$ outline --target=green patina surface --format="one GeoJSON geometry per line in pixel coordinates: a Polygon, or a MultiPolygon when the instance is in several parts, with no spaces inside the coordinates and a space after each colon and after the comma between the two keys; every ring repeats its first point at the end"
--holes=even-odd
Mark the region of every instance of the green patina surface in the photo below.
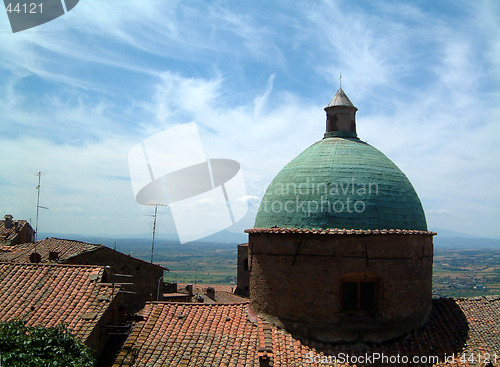
{"type": "Polygon", "coordinates": [[[304,228],[389,229],[402,229],[427,230],[425,215],[420,201],[410,181],[396,165],[380,151],[356,138],[329,137],[315,143],[284,167],[271,183],[262,200],[255,222],[255,228],[270,228],[274,226],[285,228],[304,228]]]}

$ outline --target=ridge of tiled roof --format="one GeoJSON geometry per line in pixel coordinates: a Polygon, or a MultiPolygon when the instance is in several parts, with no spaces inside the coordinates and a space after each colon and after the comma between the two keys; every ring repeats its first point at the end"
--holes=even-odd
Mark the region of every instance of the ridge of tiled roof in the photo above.
{"type": "Polygon", "coordinates": [[[65,260],[77,255],[88,252],[91,252],[103,247],[102,245],[85,243],[81,241],[62,239],[52,237],[40,240],[35,243],[28,243],[6,246],[0,246],[0,261],[19,262],[29,262],[29,256],[35,251],[40,254],[43,262],[48,261],[50,251],[58,253],[59,260],[65,260]]]}
{"type": "Polygon", "coordinates": [[[0,263],[0,320],[25,319],[28,325],[42,325],[50,327],[59,324],[65,323],[72,332],[83,341],[87,339],[108,307],[117,295],[120,288],[111,284],[102,283],[103,277],[106,267],[90,265],[42,264],[0,263]]]}
{"type": "Polygon", "coordinates": [[[348,235],[382,235],[386,234],[407,235],[428,235],[433,236],[438,234],[436,232],[419,230],[393,229],[370,229],[366,230],[358,229],[320,229],[322,228],[317,229],[287,228],[274,227],[272,228],[256,228],[246,229],[244,233],[283,233],[287,234],[292,233],[320,234],[339,235],[345,234],[348,235]]]}
{"type": "MultiPolygon", "coordinates": [[[[489,354],[491,363],[496,352],[497,360],[500,353],[500,295],[474,298],[456,299],[442,298],[433,300],[433,310],[428,321],[423,327],[395,340],[373,345],[346,343],[323,343],[298,339],[288,332],[273,325],[254,313],[248,304],[230,305],[166,303],[158,302],[148,303],[141,313],[145,320],[135,325],[113,367],[154,365],[159,366],[192,366],[199,365],[236,366],[259,365],[259,359],[271,361],[274,366],[301,366],[305,365],[344,366],[363,365],[363,363],[335,363],[334,356],[362,356],[378,353],[388,357],[399,356],[439,357],[439,361],[424,365],[453,366],[487,365],[483,363],[489,354]],[[308,356],[322,362],[308,364],[308,356]],[[469,362],[473,354],[476,364],[469,362]],[[476,363],[481,355],[481,363],[476,363]]],[[[378,361],[367,365],[389,365],[378,361]]]]}

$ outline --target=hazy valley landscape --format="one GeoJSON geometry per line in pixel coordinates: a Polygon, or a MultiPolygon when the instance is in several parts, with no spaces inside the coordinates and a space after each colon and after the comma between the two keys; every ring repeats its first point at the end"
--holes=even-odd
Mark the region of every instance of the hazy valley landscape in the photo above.
{"type": "MultiPolygon", "coordinates": [[[[500,239],[484,238],[466,235],[459,233],[436,229],[439,233],[434,240],[433,294],[436,297],[470,297],[486,295],[494,295],[500,293],[500,239]]],[[[171,239],[161,238],[155,241],[154,262],[162,265],[169,269],[165,274],[165,281],[183,283],[210,284],[236,285],[237,253],[237,243],[245,243],[245,236],[228,232],[222,232],[215,238],[209,238],[209,242],[197,242],[186,244],[181,244],[171,239]]],[[[128,239],[124,238],[88,237],[75,236],[71,238],[93,243],[100,243],[124,253],[147,261],[151,260],[151,238],[144,237],[128,239]]],[[[59,234],[44,234],[48,236],[66,236],[59,234]]]]}

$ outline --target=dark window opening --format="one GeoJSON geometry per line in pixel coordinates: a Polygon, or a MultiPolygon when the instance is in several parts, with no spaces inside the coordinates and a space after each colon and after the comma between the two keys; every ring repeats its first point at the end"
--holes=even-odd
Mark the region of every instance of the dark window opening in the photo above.
{"type": "Polygon", "coordinates": [[[353,311],[366,312],[376,310],[376,282],[372,281],[347,281],[342,283],[341,290],[341,310],[345,312],[353,311]]]}
{"type": "Polygon", "coordinates": [[[358,309],[358,282],[344,282],[342,285],[342,311],[353,311],[358,309]]]}
{"type": "Polygon", "coordinates": [[[360,289],[359,294],[359,310],[366,311],[375,310],[376,307],[375,302],[376,293],[375,292],[375,282],[359,282],[360,289]]]}
{"type": "Polygon", "coordinates": [[[243,262],[243,267],[244,271],[249,271],[248,260],[248,258],[245,258],[243,262]]]}

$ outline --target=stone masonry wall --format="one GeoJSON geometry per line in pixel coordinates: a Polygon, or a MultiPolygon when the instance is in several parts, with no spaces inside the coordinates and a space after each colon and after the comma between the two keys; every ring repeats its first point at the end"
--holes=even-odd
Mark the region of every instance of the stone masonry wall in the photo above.
{"type": "MultiPolygon", "coordinates": [[[[146,301],[157,301],[158,280],[163,277],[163,268],[118,252],[106,247],[103,247],[92,252],[84,253],[68,259],[68,263],[76,264],[103,265],[110,266],[111,274],[111,278],[107,281],[118,283],[134,283],[130,286],[122,286],[122,290],[134,292],[134,294],[123,293],[123,301],[127,312],[132,313],[137,311],[144,307],[146,301]],[[133,278],[113,276],[113,274],[121,274],[132,275],[133,278]]],[[[164,288],[163,278],[160,282],[160,295],[159,300],[162,300],[162,296],[164,288]]]]}
{"type": "Polygon", "coordinates": [[[255,311],[269,315],[285,327],[305,336],[322,340],[354,340],[377,341],[389,339],[420,326],[426,319],[431,307],[432,291],[432,270],[433,252],[432,235],[344,235],[251,233],[249,244],[250,292],[251,306],[255,311]],[[376,313],[342,313],[340,307],[340,290],[341,278],[353,274],[376,277],[378,281],[376,313]]]}

